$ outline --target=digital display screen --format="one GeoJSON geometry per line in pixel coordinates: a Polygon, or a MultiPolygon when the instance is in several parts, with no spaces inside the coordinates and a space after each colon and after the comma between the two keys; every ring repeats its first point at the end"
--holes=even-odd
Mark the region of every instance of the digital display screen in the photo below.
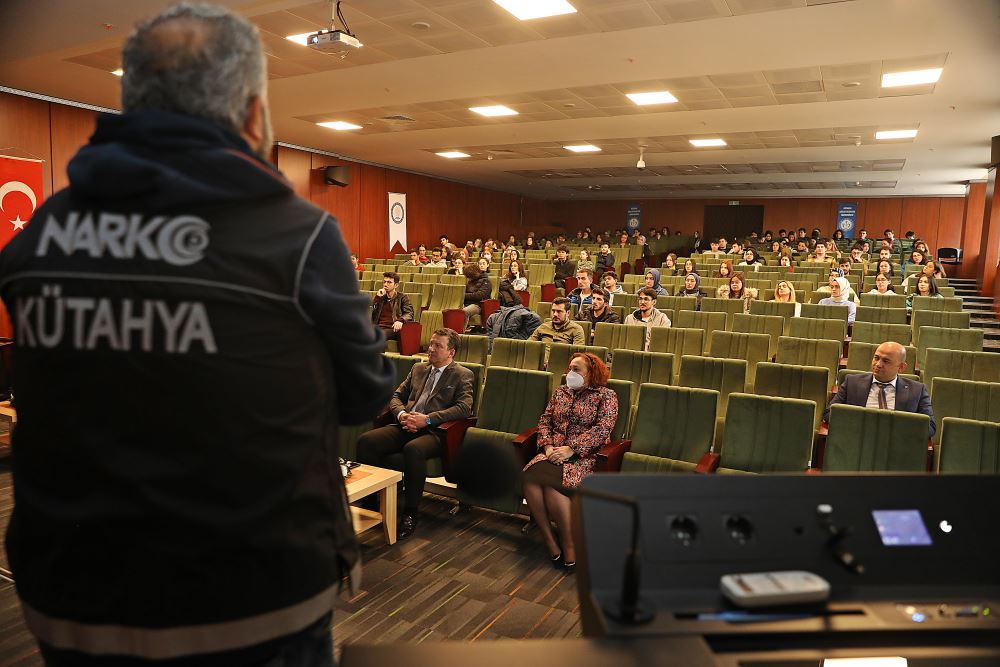
{"type": "Polygon", "coordinates": [[[899,546],[929,546],[933,544],[931,538],[919,510],[873,510],[872,514],[883,545],[892,547],[899,546]]]}

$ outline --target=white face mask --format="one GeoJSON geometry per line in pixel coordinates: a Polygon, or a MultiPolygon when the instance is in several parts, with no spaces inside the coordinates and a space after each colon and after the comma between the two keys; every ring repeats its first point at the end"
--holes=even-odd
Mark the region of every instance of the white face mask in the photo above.
{"type": "Polygon", "coordinates": [[[583,387],[585,383],[583,376],[576,372],[571,370],[566,375],[566,384],[570,389],[575,390],[583,387]]]}

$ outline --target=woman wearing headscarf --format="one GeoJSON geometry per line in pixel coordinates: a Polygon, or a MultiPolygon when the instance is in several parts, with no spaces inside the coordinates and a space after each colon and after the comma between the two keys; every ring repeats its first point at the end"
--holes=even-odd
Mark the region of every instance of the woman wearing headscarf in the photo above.
{"type": "Polygon", "coordinates": [[[831,296],[820,300],[818,305],[834,305],[847,307],[849,309],[848,322],[849,326],[853,324],[855,320],[857,305],[849,298],[848,291],[852,292],[849,281],[843,277],[838,277],[831,280],[831,296]]]}
{"type": "Polygon", "coordinates": [[[757,252],[754,248],[747,248],[744,254],[744,259],[739,264],[739,266],[743,266],[752,267],[752,271],[758,271],[762,263],[761,259],[757,252]]]}
{"type": "Polygon", "coordinates": [[[660,285],[660,272],[656,269],[646,269],[644,276],[644,283],[637,289],[636,294],[637,294],[646,288],[651,288],[655,290],[658,296],[669,296],[669,292],[660,285]]]}
{"type": "Polygon", "coordinates": [[[697,273],[691,272],[686,275],[684,281],[684,287],[677,292],[676,296],[683,297],[695,297],[697,301],[695,310],[700,310],[703,296],[704,296],[700,288],[700,277],[697,273]]]}
{"type": "MultiPolygon", "coordinates": [[[[815,292],[832,294],[836,278],[842,278],[847,279],[844,271],[839,268],[831,268],[829,275],[829,284],[819,288],[815,292]]],[[[848,286],[844,295],[848,299],[852,301],[856,305],[860,305],[860,298],[850,285],[849,279],[848,286]]]]}
{"type": "Polygon", "coordinates": [[[744,303],[743,313],[750,314],[750,303],[758,297],[758,291],[754,288],[745,287],[745,280],[742,273],[736,272],[731,277],[728,284],[720,286],[717,291],[717,298],[736,299],[742,299],[744,303]]]}

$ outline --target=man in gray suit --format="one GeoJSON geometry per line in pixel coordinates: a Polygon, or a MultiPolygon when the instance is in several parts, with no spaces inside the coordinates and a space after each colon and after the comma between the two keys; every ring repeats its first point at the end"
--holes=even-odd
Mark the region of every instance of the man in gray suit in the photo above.
{"type": "Polygon", "coordinates": [[[373,466],[398,469],[401,455],[405,489],[403,517],[399,525],[398,538],[405,538],[413,533],[418,521],[418,510],[427,473],[426,459],[441,456],[444,450],[440,432],[434,431],[433,427],[445,422],[469,417],[472,413],[474,373],[453,361],[461,340],[458,333],[446,327],[433,332],[428,348],[428,363],[415,364],[407,377],[394,393],[387,408],[397,423],[369,431],[358,438],[357,461],[373,466]]]}
{"type": "MultiPolygon", "coordinates": [[[[929,437],[934,435],[936,428],[928,391],[926,385],[900,377],[898,373],[906,368],[906,352],[904,347],[896,342],[884,342],[877,347],[872,362],[872,374],[852,374],[845,377],[830,405],[843,404],[924,414],[930,418],[929,437]]],[[[829,419],[830,407],[828,406],[824,416],[825,421],[829,419]]]]}

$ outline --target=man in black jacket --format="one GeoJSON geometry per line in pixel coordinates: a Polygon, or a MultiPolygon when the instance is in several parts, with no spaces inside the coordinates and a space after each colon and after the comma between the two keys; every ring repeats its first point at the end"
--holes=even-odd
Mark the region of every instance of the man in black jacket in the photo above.
{"type": "MultiPolygon", "coordinates": [[[[591,305],[583,306],[576,316],[576,321],[587,321],[591,323],[590,336],[592,340],[596,332],[596,324],[603,323],[621,324],[621,319],[618,314],[608,306],[608,293],[604,288],[594,286],[592,291],[591,300],[591,305]]],[[[590,344],[591,340],[586,343],[590,344]]]]}
{"type": "Polygon", "coordinates": [[[615,257],[610,251],[610,245],[605,242],[600,245],[599,251],[595,265],[595,274],[598,281],[605,271],[615,271],[615,257]]]}
{"type": "Polygon", "coordinates": [[[368,422],[386,403],[392,390],[393,368],[380,354],[385,339],[368,321],[369,298],[361,294],[338,226],[329,214],[300,198],[271,165],[265,63],[256,27],[221,7],[179,5],[140,25],[123,47],[122,115],[100,115],[94,134],[68,165],[70,187],[54,194],[0,254],[0,293],[16,324],[13,362],[19,424],[13,436],[14,509],[6,544],[24,616],[48,665],[154,664],[167,660],[171,666],[267,664],[331,665],[330,611],[344,575],[357,575],[361,567],[337,456],[338,425],[368,422]]]}
{"type": "Polygon", "coordinates": [[[404,322],[413,321],[414,310],[408,295],[398,291],[400,279],[399,274],[392,272],[384,272],[383,277],[383,287],[374,295],[371,316],[373,324],[379,328],[388,339],[397,340],[404,322]]]}
{"type": "Polygon", "coordinates": [[[565,288],[565,282],[567,278],[575,275],[576,263],[568,259],[569,249],[564,245],[560,245],[557,249],[557,257],[553,260],[554,270],[553,283],[559,288],[565,288]]]}

